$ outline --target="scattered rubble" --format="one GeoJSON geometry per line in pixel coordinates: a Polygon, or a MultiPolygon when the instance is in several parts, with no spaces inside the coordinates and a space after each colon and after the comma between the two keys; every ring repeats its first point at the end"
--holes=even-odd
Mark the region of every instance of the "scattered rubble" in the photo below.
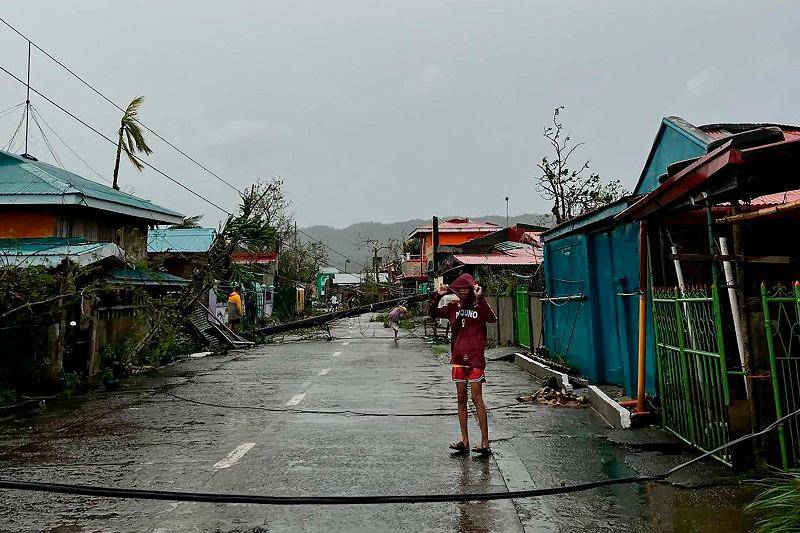
{"type": "Polygon", "coordinates": [[[588,405],[588,401],[586,397],[582,395],[576,395],[572,393],[564,392],[546,385],[531,395],[523,395],[516,397],[519,402],[531,402],[543,405],[548,405],[570,407],[582,407],[588,405]]]}

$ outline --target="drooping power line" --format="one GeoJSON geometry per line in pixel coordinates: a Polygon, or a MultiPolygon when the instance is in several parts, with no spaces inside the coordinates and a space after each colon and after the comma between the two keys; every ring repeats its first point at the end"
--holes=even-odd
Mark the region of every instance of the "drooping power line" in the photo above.
{"type": "MultiPolygon", "coordinates": [[[[123,113],[125,109],[112,100],[71,68],[39,45],[2,17],[0,17],[1,22],[28,43],[29,47],[34,47],[101,98],[123,113]]],[[[142,122],[138,121],[142,127],[196,165],[233,190],[240,194],[241,190],[203,164],[157,132],[142,122]]],[[[362,263],[354,260],[345,254],[317,239],[302,230],[297,230],[313,242],[320,244],[334,253],[365,269],[369,268],[362,263]]],[[[137,158],[142,163],[154,170],[215,207],[230,215],[231,213],[178,182],[153,166],[137,158]]],[[[95,129],[31,87],[28,83],[31,90],[80,122],[105,138],[110,140],[95,129]]],[[[8,74],[21,81],[7,70],[2,69],[8,74]]],[[[84,162],[87,166],[92,167],[84,162]]]]}
{"type": "MultiPolygon", "coordinates": [[[[115,146],[118,143],[61,105],[32,86],[29,87],[31,91],[51,104],[111,144],[115,146]]],[[[225,213],[231,215],[229,211],[220,206],[166,173],[145,160],[140,158],[136,158],[141,164],[151,169],[202,200],[225,213]]],[[[0,64],[0,69],[9,76],[21,84],[26,85],[26,82],[0,64]]]]}
{"type": "MultiPolygon", "coordinates": [[[[87,81],[68,66],[40,46],[3,18],[0,16],[0,21],[10,29],[51,60],[61,67],[97,95],[123,113],[125,109],[116,103],[87,81]]],[[[241,190],[194,158],[170,141],[140,121],[138,121],[142,127],[182,155],[193,163],[236,192],[241,193],[241,190]]]]}

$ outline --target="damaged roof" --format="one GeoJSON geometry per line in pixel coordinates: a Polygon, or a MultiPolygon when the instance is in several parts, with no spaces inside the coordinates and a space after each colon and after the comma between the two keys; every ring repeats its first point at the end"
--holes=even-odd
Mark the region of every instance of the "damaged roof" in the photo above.
{"type": "MultiPolygon", "coordinates": [[[[493,232],[503,228],[500,225],[489,222],[479,222],[473,221],[467,218],[452,218],[438,222],[439,233],[481,232],[493,232]]],[[[415,229],[409,236],[409,238],[423,234],[431,233],[433,230],[432,224],[426,224],[415,229]]]]}
{"type": "Polygon", "coordinates": [[[484,254],[455,254],[453,257],[456,262],[465,265],[494,265],[517,266],[528,266],[537,265],[542,262],[542,247],[514,241],[505,241],[494,246],[492,253],[484,254]]]}
{"type": "Polygon", "coordinates": [[[115,244],[110,242],[89,242],[82,238],[23,238],[21,239],[0,239],[0,263],[5,266],[14,266],[20,268],[39,266],[50,268],[56,267],[66,260],[82,267],[87,266],[108,259],[113,258],[121,264],[126,253],[115,244]]]}

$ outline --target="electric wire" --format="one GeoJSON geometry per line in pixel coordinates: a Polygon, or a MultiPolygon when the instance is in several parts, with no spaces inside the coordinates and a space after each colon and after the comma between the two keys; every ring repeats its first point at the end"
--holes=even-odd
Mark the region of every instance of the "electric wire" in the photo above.
{"type": "MultiPolygon", "coordinates": [[[[254,406],[248,406],[227,404],[223,404],[192,399],[167,391],[157,391],[156,394],[165,395],[184,402],[218,408],[234,410],[251,410],[271,412],[285,412],[301,414],[336,415],[347,415],[365,417],[386,417],[409,418],[419,418],[448,416],[456,416],[458,412],[453,410],[412,413],[374,412],[359,411],[346,409],[342,410],[291,409],[278,407],[254,406]]],[[[518,402],[514,402],[493,407],[486,409],[490,411],[499,410],[522,406],[526,406],[526,404],[518,402]]]]}
{"type": "MultiPolygon", "coordinates": [[[[80,75],[24,34],[4,18],[0,17],[1,22],[35,48],[70,74],[81,83],[104,100],[123,113],[125,109],[116,103],[87,81],[80,75]]],[[[228,181],[154,130],[141,121],[137,121],[142,127],[193,163],[236,192],[242,195],[242,190],[228,181]]],[[[316,239],[304,231],[299,229],[297,231],[313,241],[322,245],[338,255],[363,268],[367,268],[364,264],[354,260],[323,242],[316,239]]],[[[213,206],[230,215],[227,211],[212,203],[213,206]]],[[[31,87],[31,90],[46,99],[45,97],[31,87]]],[[[157,168],[147,165],[157,172],[161,173],[157,168]]],[[[54,102],[50,101],[50,103],[59,107],[54,102]]],[[[145,163],[141,159],[137,158],[140,162],[145,163]]]]}
{"type": "MultiPolygon", "coordinates": [[[[19,30],[0,16],[0,22],[1,22],[66,71],[97,95],[123,113],[126,110],[117,104],[65,64],[25,35],[19,30]]],[[[168,140],[142,122],[138,121],[141,126],[159,139],[221,182],[235,191],[241,194],[241,190],[214,172],[168,140]]]]}
{"type": "MultiPolygon", "coordinates": [[[[133,156],[138,161],[143,165],[149,168],[195,196],[228,215],[233,214],[207,198],[143,159],[133,156]]],[[[30,90],[90,130],[111,144],[115,146],[118,143],[85,121],[32,86],[31,85],[30,90]]],[[[0,64],[0,70],[1,70],[20,84],[27,85],[26,82],[0,64]]]]}
{"type": "Polygon", "coordinates": [[[24,110],[17,125],[17,126],[8,142],[4,147],[5,151],[11,151],[12,145],[24,122],[26,114],[24,110]]]}
{"type": "Polygon", "coordinates": [[[32,112],[33,110],[31,109],[31,117],[34,123],[39,130],[46,147],[55,161],[57,165],[61,170],[65,170],[63,163],[59,157],[56,153],[55,150],[45,132],[44,129],[38,119],[36,114],[32,112]]]}
{"type": "Polygon", "coordinates": [[[111,185],[111,181],[107,179],[104,175],[97,170],[75,151],[51,125],[46,120],[36,106],[30,105],[34,115],[38,115],[38,117],[42,122],[65,147],[91,171],[99,178],[111,185]]]}
{"type": "Polygon", "coordinates": [[[786,420],[800,414],[800,408],[778,419],[762,430],[737,438],[663,472],[652,475],[632,476],[518,491],[471,493],[408,494],[404,495],[317,496],[276,496],[248,494],[171,491],[108,487],[80,484],[52,483],[0,479],[0,488],[4,489],[112,498],[215,503],[271,505],[361,505],[409,503],[413,504],[451,502],[484,501],[529,498],[579,492],[596,488],[626,484],[665,481],[675,473],[729,447],[770,432],[786,420]]]}
{"type": "MultiPolygon", "coordinates": [[[[0,17],[1,22],[67,72],[93,92],[120,111],[125,112],[125,109],[112,100],[73,70],[24,34],[5,19],[0,17]]],[[[141,121],[138,122],[141,126],[187,159],[241,195],[243,191],[196,159],[141,121]]],[[[321,241],[316,239],[301,229],[296,230],[313,241],[327,248],[336,254],[363,268],[368,268],[364,264],[354,260],[341,252],[321,241]]],[[[179,183],[156,168],[137,157],[137,160],[207,202],[229,215],[231,213],[179,183]]],[[[31,90],[80,122],[105,138],[105,136],[64,109],[60,106],[31,87],[31,90]]],[[[15,78],[22,84],[22,80],[3,68],[6,73],[15,78]]],[[[105,140],[113,141],[107,138],[105,140]]]]}

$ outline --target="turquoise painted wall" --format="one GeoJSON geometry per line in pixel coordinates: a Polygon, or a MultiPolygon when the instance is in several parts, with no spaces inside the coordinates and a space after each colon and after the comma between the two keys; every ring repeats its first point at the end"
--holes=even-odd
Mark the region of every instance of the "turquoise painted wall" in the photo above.
{"type": "MultiPolygon", "coordinates": [[[[624,386],[629,395],[635,395],[637,383],[638,345],[638,296],[628,294],[636,291],[639,285],[638,264],[638,224],[624,224],[591,234],[572,234],[545,243],[545,276],[548,295],[555,297],[584,294],[585,299],[578,301],[545,303],[545,345],[551,352],[564,358],[584,375],[597,383],[610,383],[624,386]]],[[[648,351],[646,373],[646,390],[655,393],[655,363],[653,351],[652,324],[648,324],[648,351]]]]}
{"type": "MultiPolygon", "coordinates": [[[[635,292],[639,286],[639,224],[615,224],[611,218],[622,209],[610,208],[575,222],[558,236],[558,229],[553,234],[544,236],[545,282],[547,294],[554,297],[584,294],[586,298],[578,302],[544,303],[545,322],[544,343],[551,352],[562,356],[594,382],[622,385],[631,397],[636,394],[638,357],[638,296],[625,294],[635,292]],[[599,229],[581,231],[581,224],[594,227],[599,229]]],[[[659,186],[658,180],[670,163],[695,157],[705,152],[705,143],[669,119],[663,119],[635,192],[643,195],[659,186]]],[[[646,388],[649,393],[655,393],[655,366],[652,316],[648,306],[646,388]]]]}
{"type": "Polygon", "coordinates": [[[657,135],[655,143],[636,188],[633,194],[646,194],[659,186],[658,177],[665,173],[668,165],[675,162],[696,157],[705,153],[706,143],[677,126],[668,119],[664,119],[657,135]]]}

